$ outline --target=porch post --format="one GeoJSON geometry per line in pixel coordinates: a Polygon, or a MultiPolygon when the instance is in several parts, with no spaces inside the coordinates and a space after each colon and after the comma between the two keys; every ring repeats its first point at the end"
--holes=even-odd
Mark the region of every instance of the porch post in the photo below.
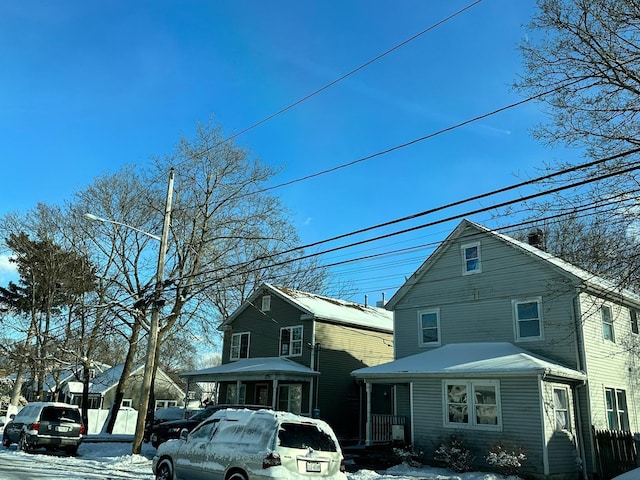
{"type": "Polygon", "coordinates": [[[277,403],[278,387],[278,380],[279,379],[275,378],[272,382],[273,393],[272,398],[272,410],[276,410],[277,403]]]}
{"type": "Polygon", "coordinates": [[[371,406],[371,402],[372,384],[367,382],[366,383],[366,401],[367,405],[366,409],[367,415],[366,428],[366,432],[365,445],[372,445],[372,427],[371,406]]]}

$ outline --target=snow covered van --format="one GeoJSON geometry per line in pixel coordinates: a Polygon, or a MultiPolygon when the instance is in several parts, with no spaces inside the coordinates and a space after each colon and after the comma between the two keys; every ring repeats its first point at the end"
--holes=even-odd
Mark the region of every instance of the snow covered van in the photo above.
{"type": "Polygon", "coordinates": [[[153,470],[157,480],[188,480],[204,478],[213,478],[221,480],[291,480],[298,479],[346,480],[344,461],[339,443],[331,427],[324,421],[271,410],[225,409],[217,412],[197,426],[191,433],[183,431],[180,439],[170,440],[160,445],[153,461],[153,470]]]}

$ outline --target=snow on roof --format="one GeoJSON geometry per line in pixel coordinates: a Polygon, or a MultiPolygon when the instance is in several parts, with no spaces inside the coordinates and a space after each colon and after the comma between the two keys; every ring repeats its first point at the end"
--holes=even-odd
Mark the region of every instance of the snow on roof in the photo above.
{"type": "Polygon", "coordinates": [[[252,358],[242,359],[215,367],[183,373],[180,374],[181,377],[201,378],[214,377],[218,378],[228,376],[247,376],[267,374],[287,374],[318,375],[319,373],[299,363],[284,357],[260,357],[252,358]]]}
{"type": "Polygon", "coordinates": [[[389,332],[393,332],[393,313],[385,309],[332,298],[310,293],[278,287],[268,284],[264,285],[275,291],[291,303],[317,318],[340,323],[372,328],[389,332]]]}
{"type": "Polygon", "coordinates": [[[494,376],[513,375],[544,374],[568,379],[581,380],[586,379],[586,374],[564,366],[547,358],[534,354],[507,342],[492,342],[490,343],[468,343],[448,344],[438,348],[379,365],[360,369],[353,371],[352,375],[362,379],[371,378],[413,376],[417,375],[441,376],[496,375],[494,376]]]}
{"type": "MultiPolygon", "coordinates": [[[[102,394],[114,386],[119,382],[125,364],[118,364],[95,376],[91,382],[89,389],[89,393],[98,393],[102,394]]],[[[133,374],[142,368],[143,368],[144,364],[140,364],[133,367],[131,374],[133,374]]]]}

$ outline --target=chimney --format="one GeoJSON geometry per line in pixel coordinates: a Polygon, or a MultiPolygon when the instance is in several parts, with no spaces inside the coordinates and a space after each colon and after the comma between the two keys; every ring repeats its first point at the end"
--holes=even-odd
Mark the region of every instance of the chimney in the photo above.
{"type": "Polygon", "coordinates": [[[529,232],[528,237],[528,244],[541,250],[545,250],[544,240],[544,236],[543,232],[539,227],[529,232]]]}
{"type": "Polygon", "coordinates": [[[376,307],[382,308],[386,305],[385,292],[382,292],[382,299],[378,301],[377,300],[376,307]]]}

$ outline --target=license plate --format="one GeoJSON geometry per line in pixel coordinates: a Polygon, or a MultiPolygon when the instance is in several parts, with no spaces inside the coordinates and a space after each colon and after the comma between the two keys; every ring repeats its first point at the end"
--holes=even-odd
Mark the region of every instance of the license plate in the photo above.
{"type": "Polygon", "coordinates": [[[70,431],[71,429],[71,427],[65,426],[56,426],[55,429],[55,431],[60,432],[65,432],[65,433],[70,431]]]}
{"type": "Polygon", "coordinates": [[[307,461],[306,466],[306,471],[309,472],[321,472],[321,465],[319,462],[311,461],[307,461]]]}

